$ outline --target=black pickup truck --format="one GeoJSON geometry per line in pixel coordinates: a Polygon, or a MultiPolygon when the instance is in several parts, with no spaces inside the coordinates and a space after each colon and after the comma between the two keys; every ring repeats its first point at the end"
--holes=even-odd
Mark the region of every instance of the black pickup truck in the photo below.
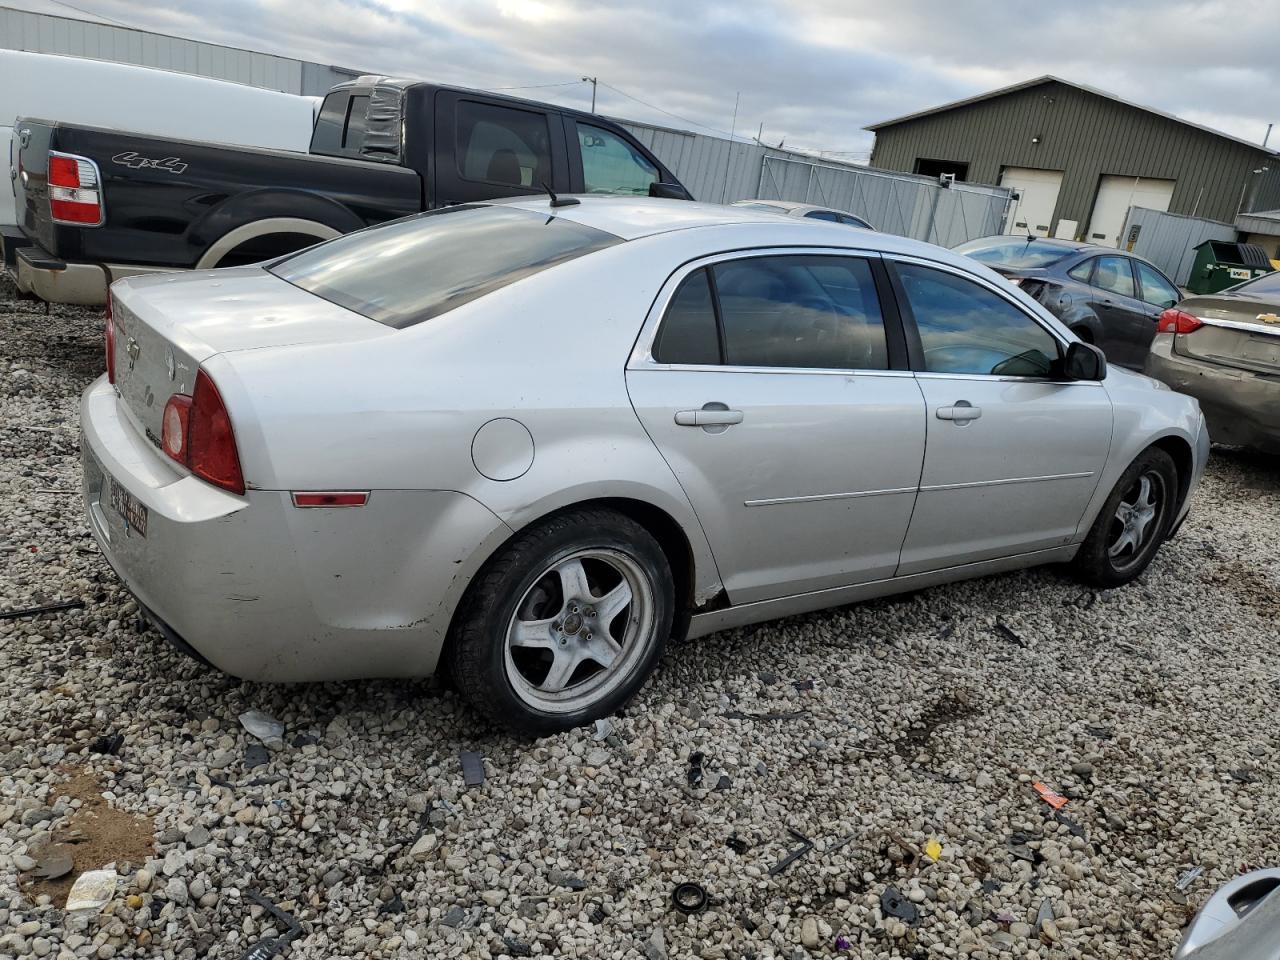
{"type": "Polygon", "coordinates": [[[271,258],[356,229],[439,206],[539,192],[614,193],[692,199],[670,171],[619,125],[600,117],[555,106],[421,82],[368,76],[335,87],[322,102],[308,154],[168,139],[27,118],[14,123],[20,161],[15,185],[19,224],[30,244],[9,252],[7,264],[21,291],[55,302],[101,304],[112,279],[154,271],[240,265],[271,258]]]}

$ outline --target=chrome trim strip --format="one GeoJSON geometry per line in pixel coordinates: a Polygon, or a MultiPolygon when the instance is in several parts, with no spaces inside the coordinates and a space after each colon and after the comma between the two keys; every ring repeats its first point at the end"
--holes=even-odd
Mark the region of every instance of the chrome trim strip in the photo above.
{"type": "Polygon", "coordinates": [[[901,494],[912,494],[916,492],[916,487],[873,490],[775,498],[752,500],[744,501],[744,506],[748,508],[783,504],[859,498],[901,494]]]}
{"type": "Polygon", "coordinates": [[[848,378],[859,377],[883,377],[912,378],[913,372],[906,370],[891,370],[836,368],[768,367],[738,366],[711,364],[665,364],[650,360],[641,366],[628,368],[633,371],[676,371],[706,373],[775,374],[839,376],[848,378]]]}
{"type": "Polygon", "coordinates": [[[1084,479],[1094,475],[1094,471],[1028,477],[933,485],[924,485],[920,486],[920,492],[934,492],[992,486],[1071,479],[1084,479]]]}
{"type": "Polygon", "coordinates": [[[1066,380],[1042,377],[1027,377],[1002,375],[952,373],[921,371],[917,371],[915,375],[918,380],[939,380],[962,381],[993,382],[1039,383],[1064,386],[1091,386],[1100,387],[1104,381],[1066,380]]]}
{"type": "Polygon", "coordinates": [[[1237,321],[1200,316],[1195,317],[1206,325],[1234,329],[1252,333],[1260,333],[1272,336],[1280,336],[1280,325],[1255,324],[1243,321],[1237,321]]]}

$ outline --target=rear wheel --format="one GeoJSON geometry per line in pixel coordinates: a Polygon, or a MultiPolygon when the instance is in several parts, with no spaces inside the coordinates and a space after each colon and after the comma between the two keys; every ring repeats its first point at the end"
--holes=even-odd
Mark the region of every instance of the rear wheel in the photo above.
{"type": "Polygon", "coordinates": [[[1086,582],[1100,587],[1112,587],[1128,583],[1142,573],[1167,535],[1173,519],[1178,487],[1176,467],[1171,457],[1159,448],[1148,448],[1129,466],[1106,501],[1073,563],[1077,576],[1086,582]]]}
{"type": "Polygon", "coordinates": [[[449,668],[460,693],[479,711],[519,733],[540,734],[569,729],[615,712],[637,692],[659,658],[672,626],[674,591],[669,564],[660,546],[642,526],[612,511],[588,509],[556,516],[519,535],[477,576],[457,614],[449,646],[449,668]]]}

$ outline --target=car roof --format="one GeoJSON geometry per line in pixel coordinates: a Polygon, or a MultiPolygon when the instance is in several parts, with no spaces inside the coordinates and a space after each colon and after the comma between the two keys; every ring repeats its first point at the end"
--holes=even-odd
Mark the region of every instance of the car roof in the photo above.
{"type": "Polygon", "coordinates": [[[851,230],[846,225],[821,220],[779,216],[770,212],[746,207],[644,197],[576,195],[580,203],[552,208],[549,196],[534,196],[487,201],[485,205],[502,205],[565,219],[604,231],[625,240],[631,240],[698,228],[742,228],[742,242],[749,246],[798,246],[803,245],[852,248],[914,255],[959,266],[970,271],[986,269],[973,260],[930,243],[873,231],[851,230]],[[747,231],[748,227],[763,228],[769,232],[747,231]]]}

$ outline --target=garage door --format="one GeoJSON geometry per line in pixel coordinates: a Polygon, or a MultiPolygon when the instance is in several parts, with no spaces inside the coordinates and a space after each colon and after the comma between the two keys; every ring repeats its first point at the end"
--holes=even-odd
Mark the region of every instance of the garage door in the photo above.
{"type": "Polygon", "coordinates": [[[1001,175],[1001,185],[1011,188],[1021,194],[1006,225],[1006,233],[1025,235],[1029,232],[1036,236],[1047,237],[1051,232],[1052,220],[1063,175],[1061,171],[1054,171],[1025,168],[1006,168],[1001,175]]]}
{"type": "Polygon", "coordinates": [[[1086,239],[1090,242],[1115,247],[1119,246],[1120,238],[1129,208],[1135,206],[1167,212],[1175,184],[1174,180],[1139,178],[1124,176],[1104,175],[1101,179],[1097,196],[1086,239]]]}

